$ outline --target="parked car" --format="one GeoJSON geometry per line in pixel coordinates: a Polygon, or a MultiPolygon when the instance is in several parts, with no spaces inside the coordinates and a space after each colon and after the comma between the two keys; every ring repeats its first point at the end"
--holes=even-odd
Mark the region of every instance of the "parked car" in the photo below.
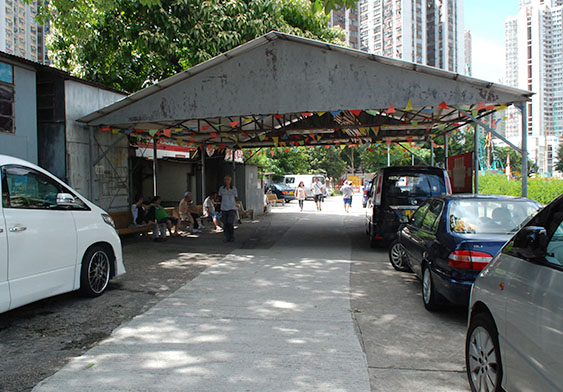
{"type": "Polygon", "coordinates": [[[422,295],[424,306],[431,311],[446,302],[467,306],[471,287],[480,271],[487,265],[520,226],[541,208],[540,204],[530,199],[505,196],[469,195],[453,195],[430,198],[417,210],[410,221],[399,230],[398,239],[390,246],[389,253],[390,261],[394,268],[401,271],[412,270],[422,282],[422,295]]]}
{"type": "Polygon", "coordinates": [[[363,192],[362,203],[362,207],[366,209],[368,201],[371,196],[373,189],[373,178],[365,182],[363,192]]]}
{"type": "Polygon", "coordinates": [[[379,170],[373,180],[373,190],[366,207],[366,232],[369,237],[370,245],[374,247],[384,244],[389,244],[396,239],[398,228],[402,223],[406,223],[422,203],[430,197],[445,194],[451,194],[451,185],[447,173],[444,169],[433,167],[410,167],[387,167],[379,170]]]}
{"type": "Polygon", "coordinates": [[[86,296],[98,296],[104,292],[111,278],[124,273],[121,243],[114,227],[112,218],[105,212],[49,173],[37,166],[25,161],[0,154],[0,169],[1,175],[0,188],[2,199],[0,210],[0,313],[44,298],[79,289],[86,296]]]}
{"type": "Polygon", "coordinates": [[[563,194],[543,209],[519,230],[485,269],[481,272],[473,285],[470,302],[465,354],[467,374],[472,391],[562,391],[563,384],[563,194]]]}
{"type": "Polygon", "coordinates": [[[288,187],[283,184],[269,184],[265,186],[265,191],[275,194],[279,200],[283,200],[287,203],[295,199],[295,192],[293,188],[288,187]]]}

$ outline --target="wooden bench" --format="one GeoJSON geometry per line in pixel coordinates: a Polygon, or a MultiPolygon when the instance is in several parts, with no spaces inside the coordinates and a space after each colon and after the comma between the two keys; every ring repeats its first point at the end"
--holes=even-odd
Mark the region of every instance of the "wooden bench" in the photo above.
{"type": "Polygon", "coordinates": [[[275,205],[280,204],[284,205],[285,203],[286,202],[282,199],[278,199],[276,194],[266,194],[267,199],[269,204],[275,205]]]}
{"type": "Polygon", "coordinates": [[[243,205],[241,201],[237,201],[237,206],[241,220],[243,218],[249,218],[252,220],[254,220],[254,211],[253,209],[245,210],[243,205]]]}
{"type": "Polygon", "coordinates": [[[120,236],[124,235],[145,233],[153,229],[153,225],[137,225],[133,226],[133,217],[131,211],[127,210],[129,211],[112,212],[109,214],[112,218],[115,224],[116,230],[120,236]]]}

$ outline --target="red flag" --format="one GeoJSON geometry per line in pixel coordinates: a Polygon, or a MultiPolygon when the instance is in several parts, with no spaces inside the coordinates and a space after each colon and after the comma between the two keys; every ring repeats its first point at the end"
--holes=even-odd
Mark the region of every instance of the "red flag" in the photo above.
{"type": "Polygon", "coordinates": [[[439,104],[438,109],[443,110],[449,109],[448,108],[448,106],[445,101],[443,101],[439,104]]]}
{"type": "Polygon", "coordinates": [[[281,119],[282,117],[282,115],[278,114],[274,114],[274,117],[278,119],[281,119]]]}
{"type": "Polygon", "coordinates": [[[356,116],[359,116],[362,111],[360,110],[350,110],[348,111],[356,116]]]}
{"type": "Polygon", "coordinates": [[[211,132],[210,135],[212,138],[216,138],[217,137],[217,133],[215,132],[211,132]]]}
{"type": "Polygon", "coordinates": [[[230,124],[232,128],[236,127],[239,123],[239,121],[233,121],[231,122],[230,123],[230,124]]]}
{"type": "Polygon", "coordinates": [[[171,137],[171,129],[163,129],[163,131],[162,131],[165,137],[171,137]]]}
{"type": "Polygon", "coordinates": [[[200,128],[205,131],[206,130],[207,130],[212,126],[208,125],[205,125],[200,128]]]}
{"type": "Polygon", "coordinates": [[[485,108],[485,104],[484,102],[480,102],[476,108],[476,110],[480,110],[485,108]]]}
{"type": "Polygon", "coordinates": [[[300,114],[304,117],[308,117],[313,115],[313,113],[309,112],[303,112],[300,114]]]}
{"type": "Polygon", "coordinates": [[[387,110],[385,110],[385,113],[390,114],[395,113],[396,111],[393,104],[390,104],[387,110]]]}

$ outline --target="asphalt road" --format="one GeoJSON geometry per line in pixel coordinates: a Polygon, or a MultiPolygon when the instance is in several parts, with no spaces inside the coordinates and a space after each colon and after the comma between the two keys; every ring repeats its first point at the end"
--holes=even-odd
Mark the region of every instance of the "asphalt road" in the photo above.
{"type": "MultiPolygon", "coordinates": [[[[366,378],[373,391],[468,391],[464,373],[463,352],[466,313],[465,309],[449,309],[436,313],[425,311],[420,296],[420,284],[412,274],[396,272],[390,265],[385,251],[370,249],[363,225],[363,210],[357,196],[350,214],[343,213],[340,196],[328,199],[320,213],[314,211],[313,202],[307,202],[305,213],[299,213],[296,202],[273,209],[273,213],[257,222],[243,224],[237,231],[237,241],[233,245],[221,243],[217,234],[205,233],[199,238],[178,238],[159,245],[139,240],[125,243],[124,256],[128,273],[111,284],[111,290],[98,299],[86,300],[69,293],[0,315],[0,355],[11,360],[0,362],[0,390],[13,391],[28,390],[39,381],[52,374],[73,358],[96,346],[81,359],[75,360],[38,390],[61,390],[56,382],[72,380],[72,364],[96,363],[104,347],[123,339],[131,339],[127,328],[148,319],[136,318],[100,345],[95,345],[107,337],[113,329],[125,323],[137,314],[156,312],[168,301],[191,306],[192,311],[227,302],[233,290],[242,294],[231,299],[240,303],[248,302],[253,295],[265,303],[243,307],[244,312],[258,312],[258,317],[244,317],[226,336],[233,341],[239,338],[248,339],[254,336],[267,342],[271,336],[262,333],[248,336],[244,331],[254,327],[251,320],[267,325],[277,318],[271,315],[272,308],[283,316],[283,331],[302,331],[303,336],[293,336],[291,342],[316,342],[320,336],[308,334],[305,325],[327,328],[325,336],[336,336],[319,344],[309,345],[303,353],[314,353],[320,364],[289,352],[287,342],[277,341],[271,349],[255,350],[250,353],[238,347],[222,348],[227,353],[241,356],[240,366],[243,370],[261,356],[275,365],[272,354],[278,351],[288,359],[281,362],[281,379],[276,379],[276,390],[328,390],[357,391],[366,378]],[[280,281],[263,269],[270,257],[290,269],[280,281]],[[329,378],[331,365],[345,369],[350,364],[355,365],[345,373],[353,374],[353,380],[329,378]],[[206,293],[206,280],[213,271],[220,271],[225,283],[206,293]],[[339,363],[321,356],[332,343],[337,352],[345,354],[339,363]],[[310,381],[284,388],[284,384],[292,375],[292,369],[310,381]],[[287,303],[296,304],[296,309],[307,310],[288,317],[287,303]],[[325,281],[310,277],[325,270],[333,272],[325,281]],[[277,299],[287,295],[286,301],[273,302],[267,295],[274,292],[277,299]],[[336,384],[312,383],[319,376],[336,384]],[[252,263],[241,261],[240,257],[252,259],[252,263]],[[326,262],[310,264],[317,258],[326,262]],[[297,289],[287,291],[292,282],[297,289]],[[222,286],[229,288],[230,292],[220,291],[222,286]],[[331,323],[342,327],[330,329],[331,323]],[[355,332],[349,335],[349,324],[355,332]],[[255,359],[243,359],[246,354],[255,359]]],[[[200,358],[207,353],[202,336],[189,342],[200,358]]],[[[221,379],[219,368],[211,367],[198,376],[203,380],[221,379]]],[[[218,306],[215,321],[225,319],[228,306],[218,306]]],[[[201,325],[198,314],[189,314],[191,326],[201,325]]],[[[229,390],[262,390],[255,384],[246,384],[250,388],[229,390]]],[[[96,365],[91,370],[103,373],[104,367],[96,365]]],[[[277,264],[267,271],[280,271],[277,264]]]]}

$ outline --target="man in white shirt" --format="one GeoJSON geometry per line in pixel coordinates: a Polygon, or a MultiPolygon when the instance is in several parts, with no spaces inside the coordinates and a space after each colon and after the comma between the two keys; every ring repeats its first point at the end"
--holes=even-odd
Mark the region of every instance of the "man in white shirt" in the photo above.
{"type": "Polygon", "coordinates": [[[314,200],[315,202],[317,207],[317,211],[321,211],[321,203],[323,199],[324,193],[324,185],[320,182],[318,177],[315,177],[314,180],[311,190],[314,196],[314,200]]]}
{"type": "Polygon", "coordinates": [[[341,188],[341,192],[343,196],[344,206],[345,212],[348,213],[352,203],[353,191],[352,182],[350,181],[345,181],[342,187],[341,188]]]}
{"type": "Polygon", "coordinates": [[[218,194],[221,204],[221,210],[224,234],[225,237],[224,242],[234,242],[234,224],[236,217],[238,194],[236,187],[232,186],[232,178],[229,176],[224,176],[224,185],[219,188],[218,194]]]}
{"type": "Polygon", "coordinates": [[[216,227],[216,231],[220,231],[221,228],[218,222],[221,217],[220,213],[216,211],[215,207],[215,203],[217,198],[217,193],[215,192],[208,196],[205,200],[203,204],[203,214],[202,218],[207,218],[207,217],[211,218],[216,227]]]}

